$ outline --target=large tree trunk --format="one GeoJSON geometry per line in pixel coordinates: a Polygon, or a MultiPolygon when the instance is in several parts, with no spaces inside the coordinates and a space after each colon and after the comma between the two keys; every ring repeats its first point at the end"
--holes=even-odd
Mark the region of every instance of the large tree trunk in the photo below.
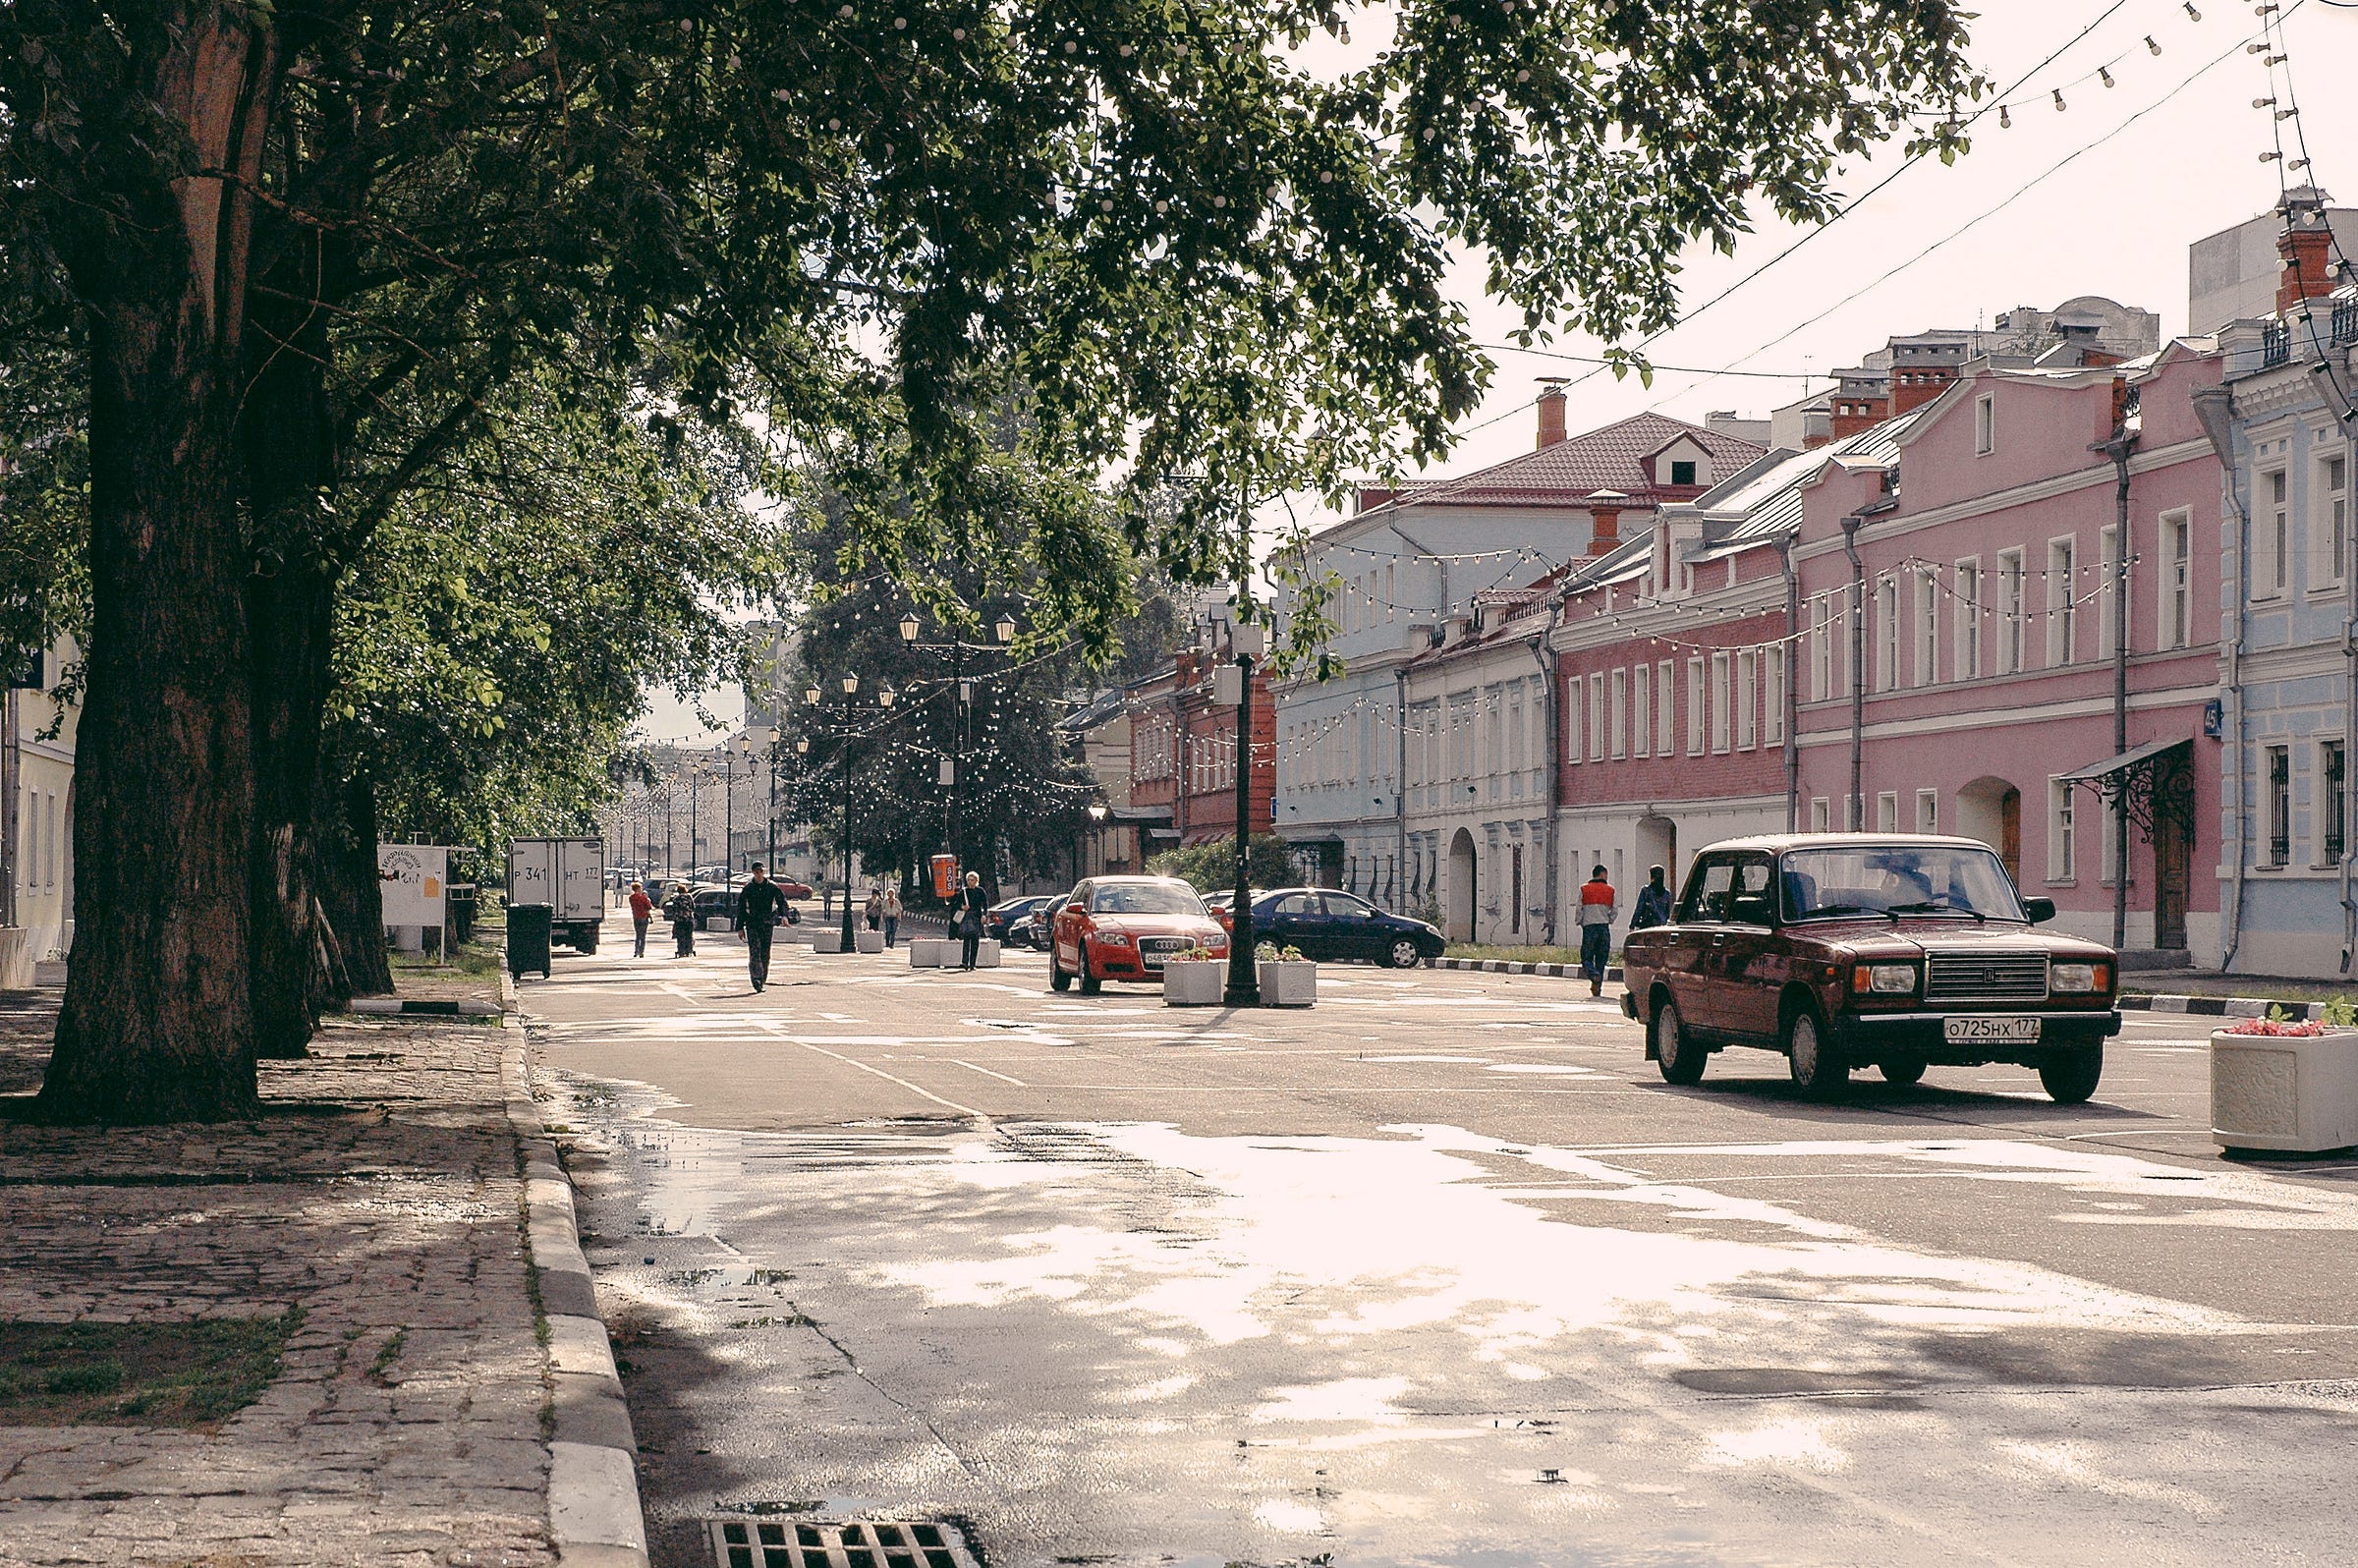
{"type": "Polygon", "coordinates": [[[321,903],[346,973],[346,995],[389,994],[393,987],[383,924],[376,854],[377,824],[373,786],[365,776],[354,776],[337,788],[333,812],[323,819],[318,866],[321,903]]]}
{"type": "Polygon", "coordinates": [[[199,5],[177,19],[168,48],[136,61],[143,80],[127,83],[183,124],[196,168],[229,171],[231,178],[188,174],[159,150],[151,164],[125,148],[97,171],[137,219],[70,237],[66,258],[91,318],[91,634],[78,748],[76,943],[40,1108],[50,1119],[114,1123],[229,1119],[257,1110],[249,969],[253,785],[242,584],[251,566],[236,500],[233,455],[254,180],[275,62],[268,29],[243,10],[199,5]]]}

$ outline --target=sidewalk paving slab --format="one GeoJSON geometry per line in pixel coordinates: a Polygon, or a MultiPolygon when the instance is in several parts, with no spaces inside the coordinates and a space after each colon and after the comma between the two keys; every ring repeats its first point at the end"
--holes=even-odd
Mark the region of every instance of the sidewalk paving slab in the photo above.
{"type": "MultiPolygon", "coordinates": [[[[0,1233],[0,1321],[157,1323],[303,1315],[264,1392],[215,1426],[184,1429],[116,1426],[0,1427],[0,1565],[355,1563],[479,1568],[645,1568],[629,1423],[593,1297],[547,1287],[588,1272],[574,1232],[572,1197],[528,1092],[521,1031],[443,1018],[382,1015],[329,1020],[305,1062],[262,1064],[263,1117],[251,1123],[130,1129],[52,1129],[0,1118],[0,1183],[9,1216],[0,1233]]],[[[0,997],[0,1091],[22,1093],[36,1082],[56,998],[0,997]]]]}

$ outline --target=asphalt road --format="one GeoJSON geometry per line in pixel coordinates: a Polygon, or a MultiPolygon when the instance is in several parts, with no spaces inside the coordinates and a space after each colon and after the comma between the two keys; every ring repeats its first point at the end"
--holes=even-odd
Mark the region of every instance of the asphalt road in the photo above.
{"type": "Polygon", "coordinates": [[[2227,1164],[2210,1148],[2203,1021],[2139,1018],[2113,1045],[2096,1102],[2054,1107],[2024,1069],[1937,1069],[1904,1091],[1864,1074],[1847,1103],[1797,1100],[1773,1054],[1722,1053],[1697,1089],[1661,1084],[1616,1006],[1561,980],[1325,967],[1315,1011],[1166,1011],[1153,991],[1050,995],[1038,958],[966,977],[783,948],[767,993],[751,994],[734,938],[705,936],[698,959],[559,958],[556,980],[525,987],[538,1062],[584,1190],[588,1246],[626,1368],[658,1563],[712,1564],[704,1521],[956,1520],[991,1564],[2346,1563],[2358,1526],[2347,1477],[2358,1418],[2358,1164],[2227,1164]]]}

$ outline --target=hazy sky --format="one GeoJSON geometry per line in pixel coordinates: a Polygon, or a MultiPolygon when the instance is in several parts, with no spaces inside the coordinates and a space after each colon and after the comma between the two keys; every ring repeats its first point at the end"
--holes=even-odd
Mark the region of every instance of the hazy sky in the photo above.
{"type": "MultiPolygon", "coordinates": [[[[1646,351],[1657,365],[1775,373],[1720,376],[1662,368],[1650,389],[1573,362],[1503,348],[1518,314],[1482,297],[1479,264],[1457,269],[1458,294],[1499,364],[1487,404],[1463,424],[1464,441],[1439,473],[1476,469],[1532,448],[1537,417],[1528,406],[1542,376],[1570,375],[1569,428],[1577,432],[1649,409],[1699,421],[1712,409],[1757,416],[1801,394],[1804,373],[1849,364],[1891,334],[1977,324],[2018,305],[2046,308],[2087,293],[2160,312],[2165,337],[2186,329],[2189,244],[2272,208],[2278,197],[2278,164],[2261,161],[2281,133],[2288,160],[2303,155],[2293,132],[2303,128],[2316,164],[2296,174],[2358,206],[2358,94],[2330,87],[2358,63],[2358,11],[2316,0],[2285,0],[2280,16],[2289,63],[2273,68],[2244,48],[2261,25],[2250,0],[2193,0],[2199,23],[2181,0],[1986,0],[1974,28],[1976,61],[1996,84],[2009,84],[2093,24],[2094,28],[2005,96],[2011,128],[1981,120],[1972,152],[1951,167],[1927,158],[1717,305],[1704,305],[1803,236],[1785,225],[1766,225],[1726,256],[1705,251],[1685,258],[1685,321],[1646,351]],[[2271,116],[2297,101],[2300,119],[2277,124],[2271,116]]],[[[643,728],[660,740],[700,733],[688,707],[658,693],[643,728]]],[[[1903,160],[1895,148],[1838,178],[1845,196],[1864,193],[1903,160]]],[[[704,703],[733,722],[742,708],[734,692],[708,695],[704,703]]],[[[1380,44],[1379,28],[1354,17],[1359,51],[1380,44]]],[[[1568,338],[1553,346],[1559,353],[1595,354],[1598,344],[1568,338]]]]}

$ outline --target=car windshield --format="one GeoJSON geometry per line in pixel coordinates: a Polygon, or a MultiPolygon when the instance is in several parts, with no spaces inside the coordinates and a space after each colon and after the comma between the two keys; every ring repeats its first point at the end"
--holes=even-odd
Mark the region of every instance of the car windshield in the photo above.
{"type": "Polygon", "coordinates": [[[1996,855],[1986,847],[1865,844],[1790,851],[1781,858],[1781,899],[1785,921],[1862,914],[1952,915],[2019,921],[2027,919],[2012,883],[1996,855]]]}
{"type": "Polygon", "coordinates": [[[1139,915],[1153,914],[1202,915],[1205,907],[1196,892],[1184,883],[1170,882],[1117,883],[1095,889],[1091,896],[1090,911],[1095,914],[1139,915]]]}

